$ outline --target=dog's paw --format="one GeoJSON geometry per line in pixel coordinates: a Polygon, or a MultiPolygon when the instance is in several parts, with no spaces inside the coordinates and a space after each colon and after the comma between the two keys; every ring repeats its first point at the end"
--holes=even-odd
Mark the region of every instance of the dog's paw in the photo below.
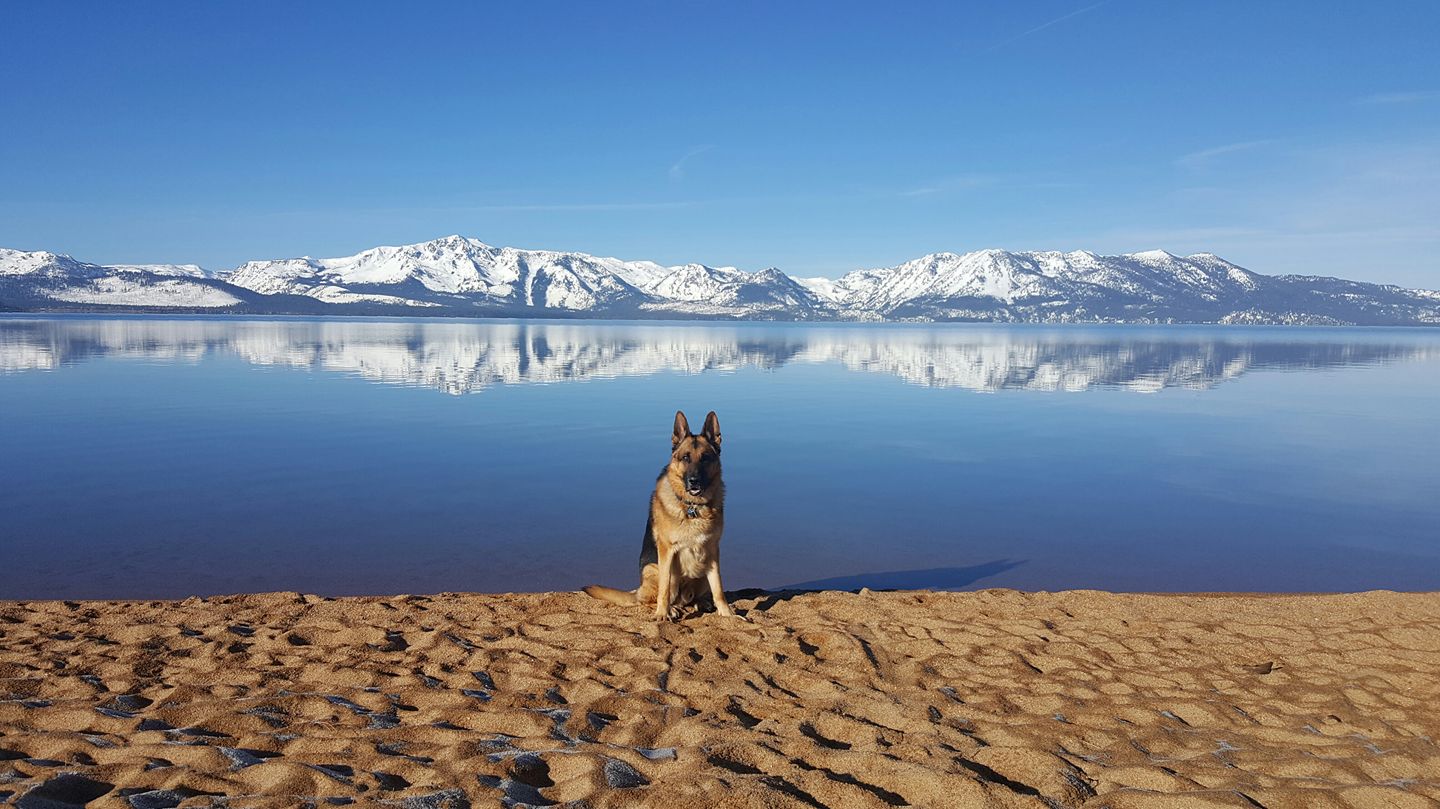
{"type": "Polygon", "coordinates": [[[744,615],[736,613],[729,616],[743,622],[750,623],[752,622],[750,618],[744,615]]]}

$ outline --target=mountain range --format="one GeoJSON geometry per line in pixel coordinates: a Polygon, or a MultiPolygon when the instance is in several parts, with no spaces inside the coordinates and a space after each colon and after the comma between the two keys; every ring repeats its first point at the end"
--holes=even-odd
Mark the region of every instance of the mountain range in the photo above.
{"type": "Polygon", "coordinates": [[[494,247],[469,237],[451,236],[411,245],[378,247],[342,258],[299,258],[251,261],[230,270],[211,272],[191,264],[100,265],[45,251],[0,250],[0,309],[28,311],[121,310],[279,314],[506,316],[811,320],[912,320],[921,321],[1211,323],[1361,325],[1440,324],[1440,292],[1316,276],[1258,274],[1207,252],[1180,257],[1161,250],[1106,256],[1086,251],[934,253],[893,267],[852,271],[840,278],[794,278],[772,267],[755,272],[696,264],[669,266],[578,253],[494,247]]]}

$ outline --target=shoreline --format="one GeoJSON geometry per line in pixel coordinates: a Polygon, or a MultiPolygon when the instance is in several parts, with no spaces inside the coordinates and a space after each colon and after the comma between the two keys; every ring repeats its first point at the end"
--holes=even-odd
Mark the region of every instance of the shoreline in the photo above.
{"type": "Polygon", "coordinates": [[[279,592],[158,601],[0,601],[0,802],[54,800],[93,806],[211,806],[388,805],[409,809],[490,805],[682,806],[1311,807],[1433,807],[1440,791],[1440,593],[1259,594],[972,591],[780,592],[736,591],[731,601],[753,624],[707,614],[672,625],[574,593],[408,595],[333,598],[279,592]]]}
{"type": "Polygon", "coordinates": [[[794,319],[750,317],[674,316],[638,317],[601,317],[550,313],[532,314],[405,313],[363,314],[336,312],[222,312],[211,309],[103,308],[25,309],[0,307],[0,317],[19,315],[26,319],[38,319],[71,317],[99,319],[110,317],[185,320],[193,319],[374,321],[381,322],[473,321],[506,323],[532,321],[562,324],[637,325],[794,325],[880,327],[891,326],[963,326],[1005,328],[1133,327],[1144,328],[1222,328],[1228,330],[1348,330],[1387,329],[1430,330],[1440,328],[1440,322],[1387,323],[1259,322],[1184,320],[1084,320],[1062,321],[1022,320],[812,318],[794,319]]]}
{"type": "MultiPolygon", "coordinates": [[[[781,596],[788,599],[798,596],[833,594],[861,596],[901,594],[962,595],[1008,593],[1024,596],[1102,595],[1120,597],[1269,599],[1387,595],[1412,596],[1440,596],[1440,590],[1398,590],[1383,588],[1347,591],[1270,591],[1218,590],[1214,591],[1112,590],[1084,587],[1051,590],[1041,589],[1032,590],[997,586],[966,589],[890,588],[873,587],[845,588],[784,588],[768,589],[755,587],[726,590],[727,598],[759,601],[771,596],[781,596]]],[[[117,606],[152,605],[177,605],[280,597],[306,599],[307,603],[339,601],[381,601],[419,598],[514,599],[560,596],[583,595],[583,589],[496,592],[440,591],[425,593],[366,593],[329,595],[290,590],[196,594],[179,597],[86,597],[74,598],[40,597],[0,598],[0,612],[8,607],[30,605],[76,604],[117,606]]],[[[700,615],[688,616],[687,622],[711,614],[708,606],[700,615]]]]}

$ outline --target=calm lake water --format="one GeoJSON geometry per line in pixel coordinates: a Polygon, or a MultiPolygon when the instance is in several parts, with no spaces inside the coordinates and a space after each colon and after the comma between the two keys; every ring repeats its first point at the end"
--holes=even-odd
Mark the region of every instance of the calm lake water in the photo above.
{"type": "Polygon", "coordinates": [[[1440,588],[1440,330],[827,324],[718,324],[0,316],[0,598],[167,597],[272,589],[341,594],[572,589],[593,582],[632,587],[650,487],[669,450],[670,423],[678,407],[697,425],[709,408],[720,414],[728,495],[724,566],[728,588],[780,586],[1282,591],[1440,588]]]}

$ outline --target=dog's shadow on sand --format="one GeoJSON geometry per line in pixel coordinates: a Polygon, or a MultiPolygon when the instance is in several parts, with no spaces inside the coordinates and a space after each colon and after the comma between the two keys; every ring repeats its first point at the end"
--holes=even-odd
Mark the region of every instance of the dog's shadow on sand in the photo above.
{"type": "Polygon", "coordinates": [[[965,567],[945,567],[915,570],[866,573],[807,581],[769,589],[750,588],[727,594],[732,599],[758,599],[752,610],[763,612],[778,603],[802,594],[826,591],[858,591],[863,588],[879,591],[890,590],[955,590],[1022,565],[1028,560],[1002,559],[965,567]]]}

